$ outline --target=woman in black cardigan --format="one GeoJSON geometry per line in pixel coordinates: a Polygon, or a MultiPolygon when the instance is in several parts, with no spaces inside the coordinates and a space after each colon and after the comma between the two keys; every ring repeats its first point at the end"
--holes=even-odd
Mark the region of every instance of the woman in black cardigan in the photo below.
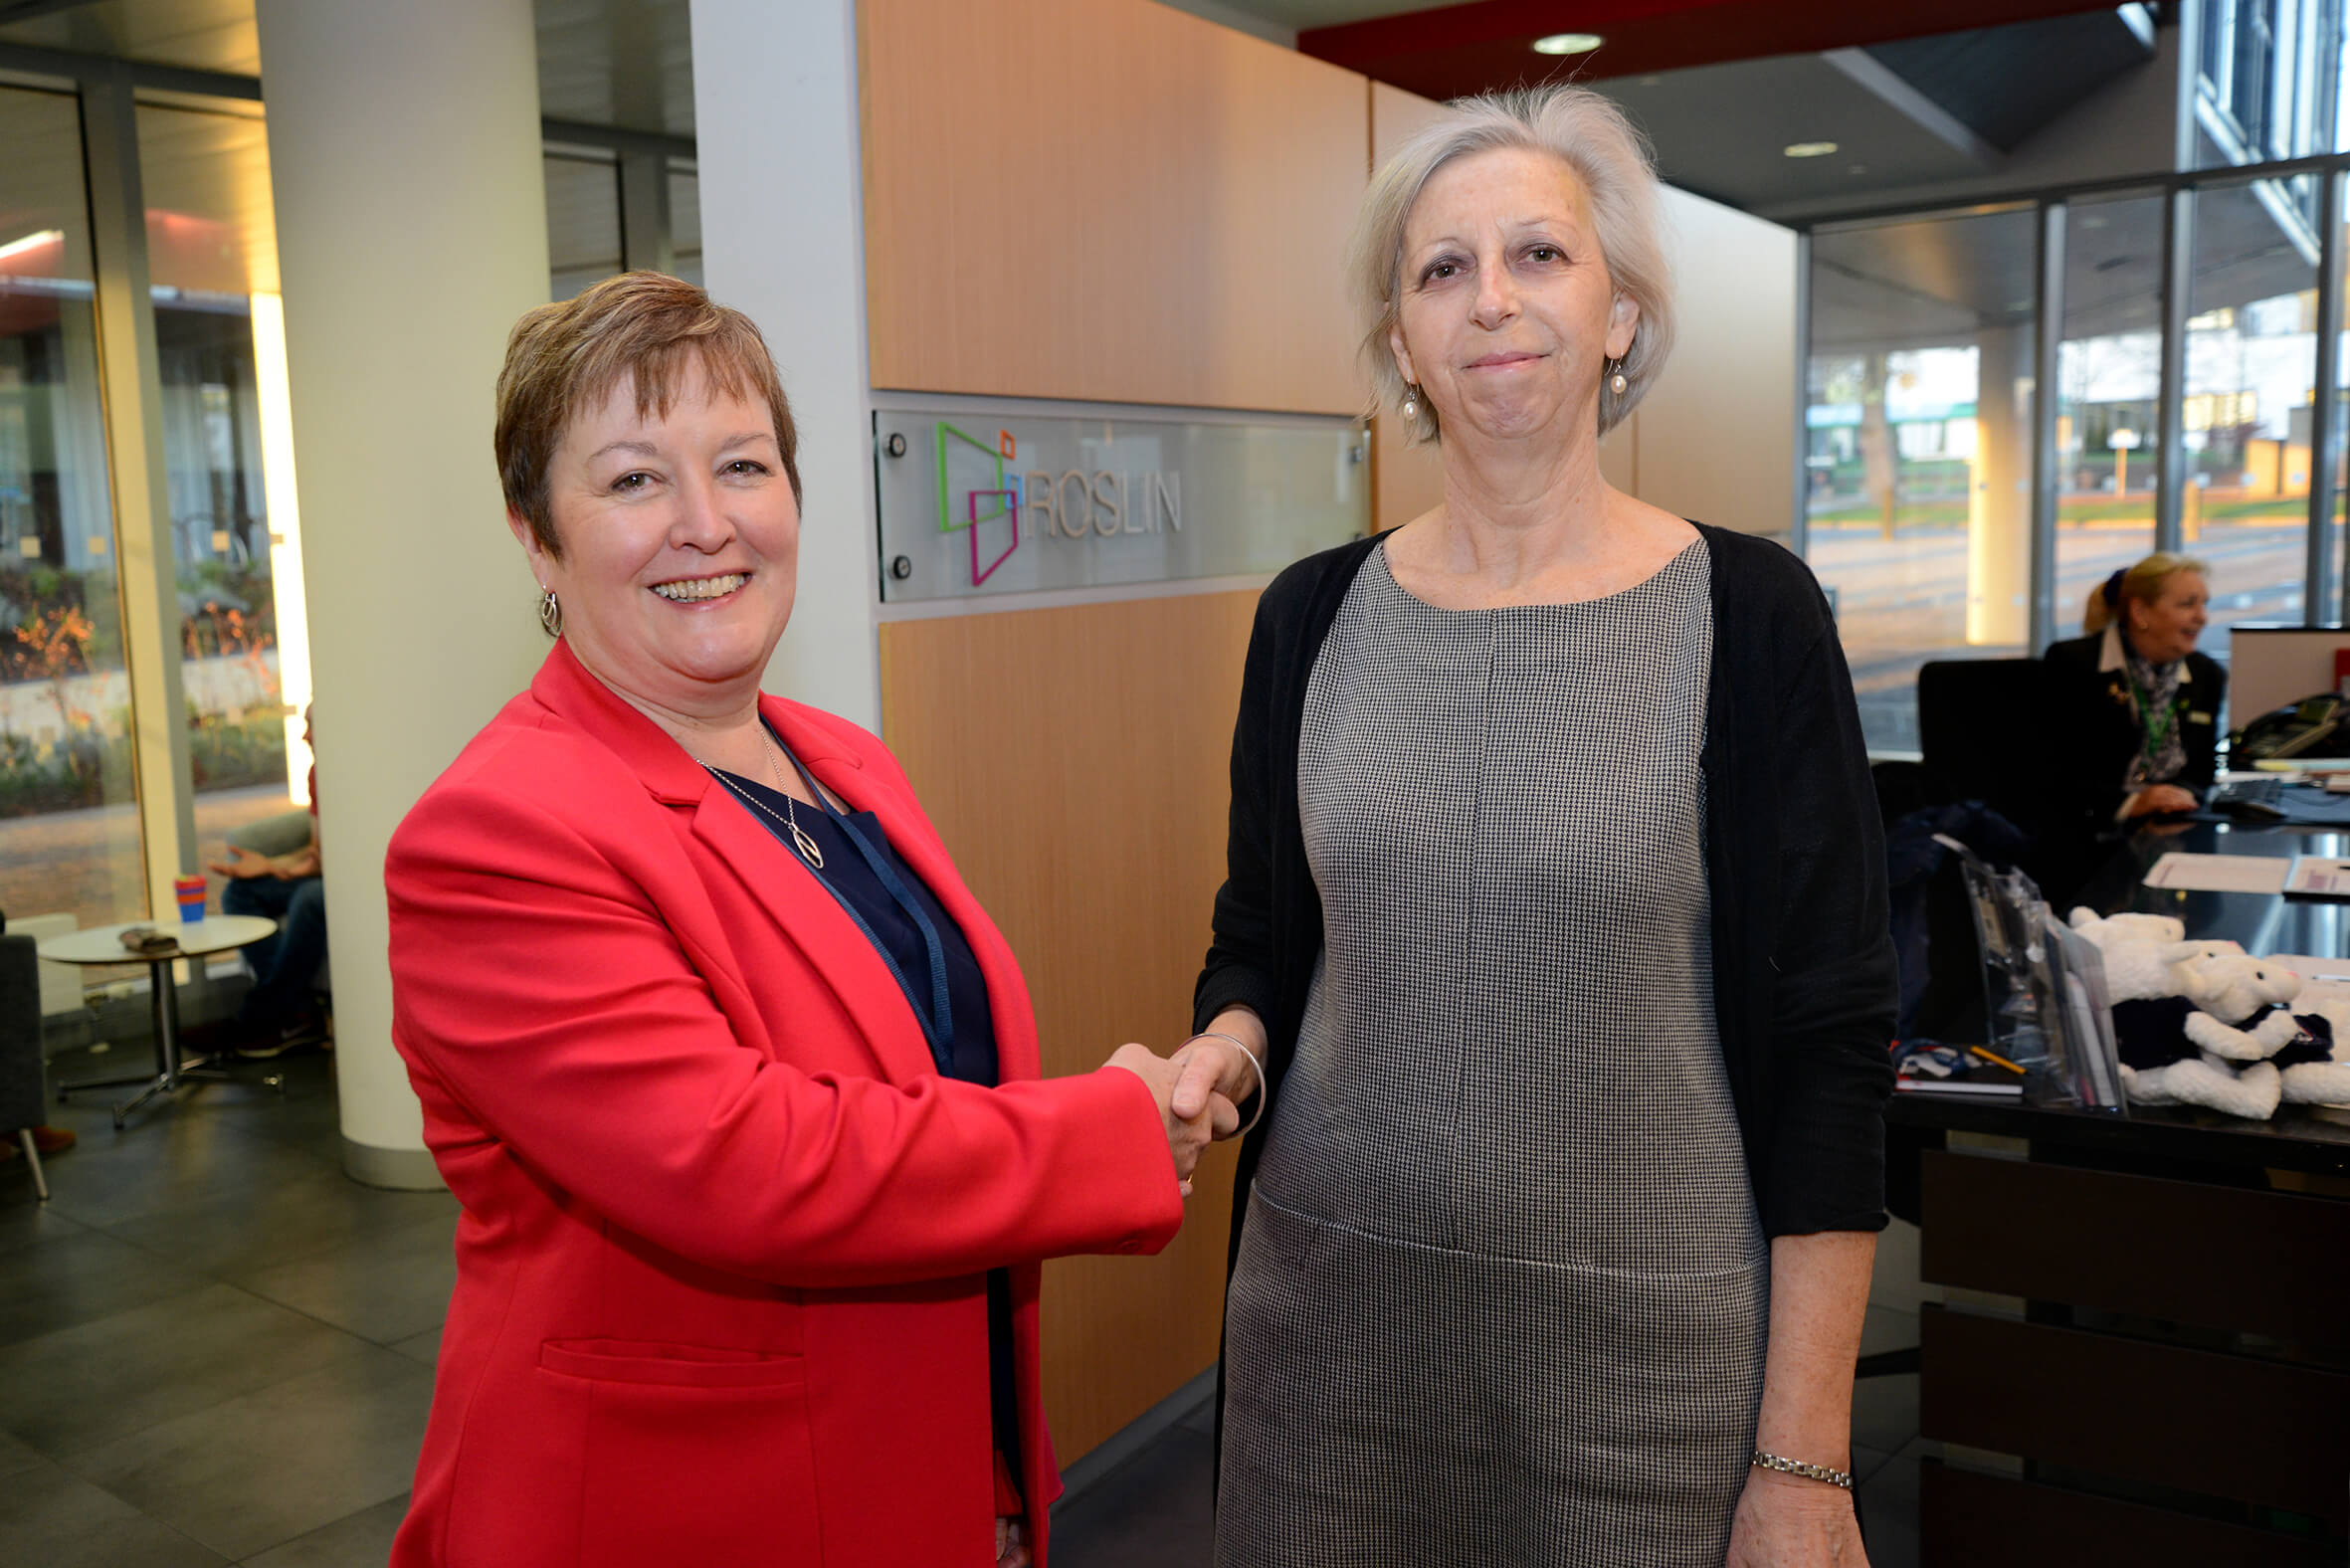
{"type": "Polygon", "coordinates": [[[1597,438],[1633,409],[1670,347],[1670,287],[1657,235],[1655,184],[1636,134],[1597,95],[1568,87],[1465,102],[1406,146],[1372,183],[1356,235],[1355,280],[1382,399],[1416,439],[1443,439],[1445,504],[1398,529],[1299,562],[1266,592],[1251,640],[1234,748],[1229,856],[1178,1101],[1216,1086],[1257,1109],[1241,1158],[1227,1318],[1217,1559],[1223,1565],[1482,1561],[1693,1565],[1862,1562],[1850,1491],[1850,1394],[1882,1200],[1882,1115],[1894,995],[1880,835],[1851,684],[1827,604],[1805,567],[1773,543],[1687,522],[1611,489],[1597,471],[1597,438]]]}
{"type": "Polygon", "coordinates": [[[2176,554],[2156,552],[2120,574],[2113,619],[2098,633],[2054,644],[2044,657],[2049,679],[2049,727],[2061,784],[2078,826],[2101,829],[2135,818],[2192,811],[2215,778],[2218,724],[2226,683],[2226,671],[2195,648],[2208,619],[2208,577],[2205,562],[2176,554]]]}

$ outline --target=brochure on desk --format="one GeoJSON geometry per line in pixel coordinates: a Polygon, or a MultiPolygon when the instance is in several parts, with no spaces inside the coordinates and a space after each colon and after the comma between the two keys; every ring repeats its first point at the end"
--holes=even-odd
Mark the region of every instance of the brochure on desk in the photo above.
{"type": "Polygon", "coordinates": [[[2280,888],[2287,896],[2328,899],[2350,899],[2350,859],[2312,856],[2297,856],[2292,863],[2280,888]]]}
{"type": "Polygon", "coordinates": [[[1997,873],[1955,839],[1941,841],[1959,857],[1984,957],[1987,1016],[1994,1050],[2026,1071],[2025,1097],[2029,1103],[2095,1108],[2127,1115],[2101,954],[2095,946],[2053,915],[2033,881],[2019,872],[1997,873]]]}

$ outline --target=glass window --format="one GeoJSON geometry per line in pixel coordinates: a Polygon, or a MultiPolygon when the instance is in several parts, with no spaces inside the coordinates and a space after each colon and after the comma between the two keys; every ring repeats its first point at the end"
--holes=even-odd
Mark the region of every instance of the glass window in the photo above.
{"type": "Polygon", "coordinates": [[[2212,608],[2202,648],[2225,663],[2228,626],[2240,621],[2302,622],[2304,609],[2310,427],[2317,307],[2317,238],[2302,215],[2313,205],[2314,180],[2305,176],[2208,187],[2196,192],[2182,431],[2189,483],[2181,507],[2184,548],[2209,562],[2212,608]]]}
{"type": "Polygon", "coordinates": [[[674,261],[678,276],[699,287],[703,285],[701,228],[699,212],[697,172],[691,167],[673,164],[668,174],[674,261]]]}
{"type": "Polygon", "coordinates": [[[588,287],[621,271],[623,252],[618,167],[612,160],[566,155],[549,155],[543,159],[550,263],[550,298],[571,298],[588,287]]]}
{"type": "Polygon", "coordinates": [[[2196,102],[2200,166],[2211,167],[2296,158],[2340,148],[2343,0],[2204,0],[2200,73],[2196,102]]]}
{"type": "Polygon", "coordinates": [[[131,745],[114,534],[99,387],[91,249],[77,104],[71,97],[0,88],[0,906],[11,913],[72,912],[86,925],[138,918],[148,913],[131,745]]]}
{"type": "Polygon", "coordinates": [[[2019,655],[2028,639],[2036,213],[2027,207],[1823,231],[1813,240],[1806,427],[1810,563],[1834,596],[1868,745],[1875,750],[1916,750],[1915,672],[1927,660],[2019,655]]]}
{"type": "Polygon", "coordinates": [[[2110,575],[2151,551],[2155,530],[2162,340],[2161,287],[2165,199],[2158,194],[2074,202],[2067,216],[2066,264],[2057,383],[2058,520],[2056,546],[2056,636],[2079,636],[2088,595],[2110,575]]]}
{"type": "Polygon", "coordinates": [[[263,414],[265,381],[284,378],[282,332],[274,333],[279,281],[265,124],[256,116],[140,105],[137,122],[162,402],[161,407],[191,776],[179,785],[192,792],[201,856],[220,858],[229,830],[306,803],[307,754],[299,748],[299,705],[307,698],[306,640],[302,635],[296,541],[289,488],[270,486],[264,452],[272,443],[263,414]]]}
{"type": "MultiPolygon", "coordinates": [[[[2333,565],[2332,602],[2312,607],[2309,619],[2318,623],[2341,623],[2350,618],[2344,614],[2344,603],[2350,603],[2350,558],[2345,549],[2345,516],[2350,513],[2350,471],[2345,468],[2344,452],[2350,449],[2350,432],[2343,423],[2350,418],[2350,333],[2337,340],[2331,456],[2327,460],[2333,476],[2332,498],[2328,548],[2333,565]]],[[[2339,239],[2343,272],[2332,281],[2338,295],[2350,293],[2350,228],[2339,239]]],[[[2350,224],[2350,202],[2337,207],[2350,224]]],[[[2350,180],[2350,174],[2327,177],[2350,180]]]]}

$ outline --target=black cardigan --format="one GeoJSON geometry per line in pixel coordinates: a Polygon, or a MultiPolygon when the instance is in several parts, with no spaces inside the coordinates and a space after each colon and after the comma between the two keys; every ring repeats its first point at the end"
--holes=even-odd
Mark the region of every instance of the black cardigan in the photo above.
{"type": "MultiPolygon", "coordinates": [[[[2142,743],[2142,731],[2123,669],[2100,672],[2106,634],[2101,633],[2054,643],[2043,658],[2047,674],[2045,724],[2051,747],[2056,804],[2073,827],[2107,833],[2128,791],[2122,782],[2142,743]]],[[[2179,691],[2179,721],[2185,768],[2174,782],[2201,795],[2216,777],[2218,718],[2225,692],[2227,674],[2212,658],[2190,651],[2179,691]]]]}
{"type": "MultiPolygon", "coordinates": [[[[1717,1024],[1748,1169],[1766,1237],[1883,1227],[1883,1107],[1893,1080],[1887,1052],[1897,1003],[1881,828],[1849,674],[1826,599],[1801,561],[1769,541],[1698,524],[1710,556],[1714,637],[1703,753],[1717,1024]]],[[[1233,752],[1228,880],[1215,898],[1213,940],[1195,994],[1195,1029],[1233,1004],[1251,1007],[1269,1028],[1268,1090],[1275,1093],[1295,1043],[1322,937],[1320,900],[1299,831],[1296,765],[1306,687],[1324,639],[1376,537],[1317,553],[1285,570],[1262,595],[1246,665],[1233,752]]],[[[1241,1147],[1231,1246],[1237,1260],[1248,1194],[1267,1130],[1262,1125],[1241,1147]]]]}

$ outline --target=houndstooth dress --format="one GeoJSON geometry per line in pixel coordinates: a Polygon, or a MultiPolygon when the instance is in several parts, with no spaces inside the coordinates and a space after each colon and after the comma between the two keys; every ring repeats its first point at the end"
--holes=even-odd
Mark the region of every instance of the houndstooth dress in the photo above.
{"type": "Polygon", "coordinates": [[[1767,1327],[1767,1262],[1714,1024],[1700,754],[1711,650],[1708,552],[1694,543],[1647,582],[1596,602],[1472,611],[1441,611],[1404,593],[1375,549],[1354,580],[1310,677],[1298,755],[1299,812],[1327,930],[1295,1053],[1277,1091],[1230,1294],[1216,1560],[1223,1568],[1367,1568],[1400,1563],[1720,1568],[1753,1442],[1767,1327]]]}

